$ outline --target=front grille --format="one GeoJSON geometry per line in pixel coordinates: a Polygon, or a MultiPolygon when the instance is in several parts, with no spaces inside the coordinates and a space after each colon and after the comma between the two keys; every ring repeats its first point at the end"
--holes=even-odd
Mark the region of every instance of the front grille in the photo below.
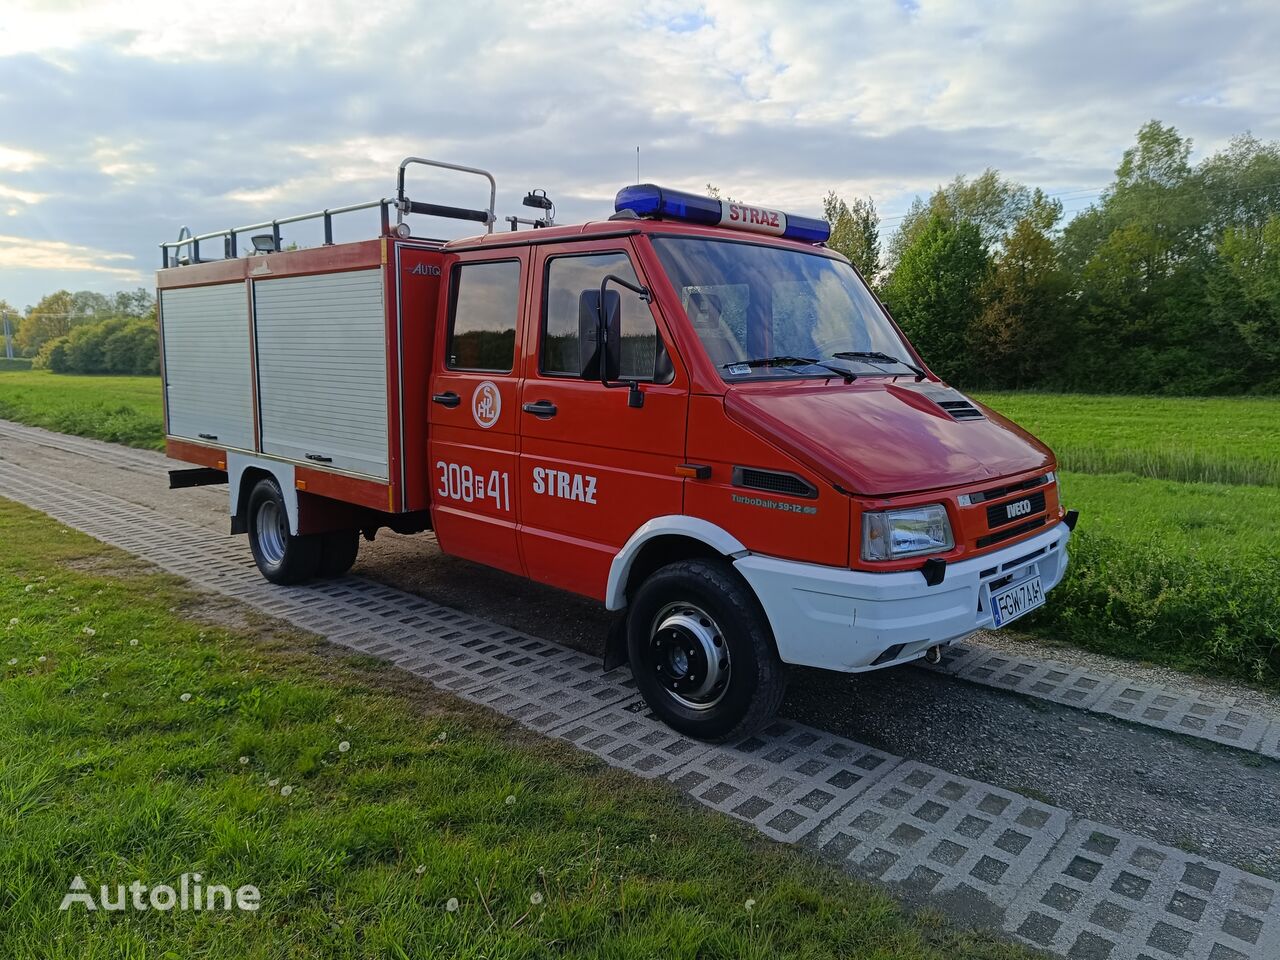
{"type": "Polygon", "coordinates": [[[1044,511],[1046,506],[1045,493],[1041,490],[1033,493],[1029,496],[1024,498],[993,505],[987,508],[987,521],[989,529],[994,529],[1044,511]],[[1021,509],[1014,513],[1010,513],[1010,509],[1027,503],[1025,508],[1021,509]]]}
{"type": "Polygon", "coordinates": [[[1047,474],[1018,483],[995,488],[969,495],[971,503],[975,504],[991,500],[999,499],[1014,493],[1044,485],[1048,479],[1047,474]]]}
{"type": "Polygon", "coordinates": [[[1046,523],[1047,518],[1041,517],[1034,520],[979,538],[976,542],[978,549],[984,548],[1003,541],[1011,539],[1042,526],[1046,523]]]}
{"type": "Polygon", "coordinates": [[[811,483],[796,475],[784,472],[745,467],[735,466],[733,472],[733,484],[737,486],[767,492],[809,499],[817,499],[818,491],[811,483]]]}

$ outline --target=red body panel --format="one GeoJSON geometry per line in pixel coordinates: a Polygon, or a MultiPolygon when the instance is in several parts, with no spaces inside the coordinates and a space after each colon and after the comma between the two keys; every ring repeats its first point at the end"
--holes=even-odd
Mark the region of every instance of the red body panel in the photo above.
{"type": "Polygon", "coordinates": [[[689,422],[688,461],[711,466],[713,474],[706,480],[687,481],[685,503],[687,513],[730,530],[750,551],[807,562],[844,566],[848,561],[849,498],[750,429],[727,416],[723,396],[692,397],[689,422]],[[748,490],[732,485],[735,465],[795,473],[814,484],[818,493],[816,500],[748,490]],[[761,506],[760,501],[785,504],[790,510],[761,506]]]}
{"type": "Polygon", "coordinates": [[[852,493],[881,496],[983,482],[1029,471],[1050,469],[1054,459],[1050,450],[1011,422],[988,410],[987,418],[959,422],[930,402],[914,403],[879,376],[847,385],[838,380],[734,386],[724,397],[728,418],[763,435],[798,461],[852,493]]]}

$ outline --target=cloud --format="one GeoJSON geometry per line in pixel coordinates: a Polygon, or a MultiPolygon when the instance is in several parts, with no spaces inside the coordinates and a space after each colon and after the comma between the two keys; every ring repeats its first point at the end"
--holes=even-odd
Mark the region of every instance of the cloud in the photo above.
{"type": "MultiPolygon", "coordinates": [[[[1280,31],[1280,11],[1257,1],[1236,4],[1228,14],[1188,2],[1045,4],[1031,0],[999,0],[969,9],[942,0],[799,3],[776,0],[628,3],[565,0],[553,6],[492,0],[477,3],[221,2],[210,9],[141,0],[110,0],[77,6],[10,0],[0,41],[0,194],[7,233],[129,255],[140,265],[159,261],[156,245],[186,223],[198,232],[389,195],[398,159],[414,153],[484,167],[498,175],[500,214],[516,212],[527,188],[546,187],[565,222],[608,214],[615,190],[634,179],[637,144],[643,178],[696,190],[709,181],[745,199],[816,214],[827,189],[874,197],[886,215],[904,210],[912,194],[989,165],[1054,192],[1103,186],[1140,123],[1154,117],[1176,124],[1206,153],[1247,128],[1262,138],[1280,137],[1280,74],[1271,66],[1280,31]]],[[[465,206],[482,203],[483,183],[413,171],[410,194],[465,206]]],[[[45,280],[0,264],[0,289],[37,299],[45,280]]],[[[368,234],[376,220],[353,215],[338,236],[368,234]]],[[[451,237],[468,228],[431,222],[427,231],[451,237]]],[[[85,272],[85,284],[109,282],[111,274],[85,272]]]]}
{"type": "Polygon", "coordinates": [[[33,240],[23,237],[0,234],[0,270],[45,271],[75,274],[103,274],[124,283],[142,283],[144,275],[136,268],[122,264],[134,258],[128,254],[95,249],[67,242],[33,240]]]}

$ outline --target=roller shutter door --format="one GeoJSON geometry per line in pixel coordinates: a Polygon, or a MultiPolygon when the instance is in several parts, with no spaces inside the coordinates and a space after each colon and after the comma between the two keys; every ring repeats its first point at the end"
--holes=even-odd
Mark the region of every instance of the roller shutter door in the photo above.
{"type": "Polygon", "coordinates": [[[165,395],[171,435],[199,442],[253,450],[253,417],[247,297],[243,281],[229,284],[167,290],[160,294],[164,344],[165,395]]]}
{"type": "Polygon", "coordinates": [[[388,478],[387,396],[385,318],[381,269],[256,281],[254,289],[262,444],[263,452],[383,479],[388,478]]]}

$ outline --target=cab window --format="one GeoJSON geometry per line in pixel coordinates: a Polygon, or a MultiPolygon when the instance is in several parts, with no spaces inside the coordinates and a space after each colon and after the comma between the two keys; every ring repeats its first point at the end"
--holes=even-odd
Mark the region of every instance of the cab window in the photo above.
{"type": "Polygon", "coordinates": [[[456,370],[507,373],[513,369],[516,327],[519,305],[520,281],[520,262],[512,260],[478,262],[458,265],[453,268],[450,320],[446,349],[446,368],[456,370]]]}
{"type": "MultiPolygon", "coordinates": [[[[628,256],[620,251],[596,254],[559,256],[548,260],[545,287],[540,372],[554,376],[577,377],[582,375],[579,346],[579,303],[583,291],[598,290],[603,279],[611,273],[634,283],[638,282],[628,256]]],[[[611,290],[620,291],[621,361],[619,379],[670,382],[672,371],[652,314],[647,304],[630,291],[613,286],[611,290]]]]}

